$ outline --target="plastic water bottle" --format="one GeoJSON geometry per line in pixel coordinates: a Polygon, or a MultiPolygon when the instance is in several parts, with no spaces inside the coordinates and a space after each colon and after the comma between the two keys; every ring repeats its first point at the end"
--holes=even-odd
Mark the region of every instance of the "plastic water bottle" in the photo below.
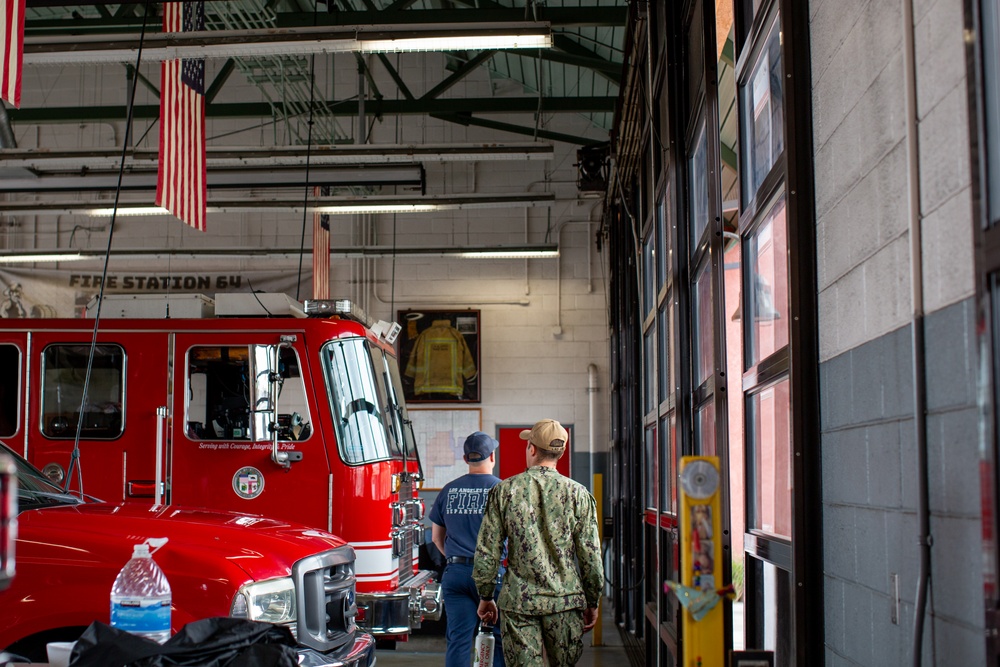
{"type": "Polygon", "coordinates": [[[134,545],[132,557],[118,574],[112,587],[110,598],[111,603],[110,626],[163,643],[169,639],[171,634],[171,589],[163,572],[151,557],[150,546],[159,547],[166,542],[165,537],[134,545]]]}
{"type": "Polygon", "coordinates": [[[495,645],[495,639],[492,626],[484,622],[480,622],[480,626],[475,641],[475,654],[473,663],[473,667],[492,667],[495,645]]]}

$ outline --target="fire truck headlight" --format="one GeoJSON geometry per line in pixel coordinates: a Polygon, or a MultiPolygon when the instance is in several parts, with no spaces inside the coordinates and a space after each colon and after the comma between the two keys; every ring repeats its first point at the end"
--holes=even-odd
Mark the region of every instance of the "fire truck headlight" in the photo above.
{"type": "Polygon", "coordinates": [[[232,603],[230,616],[258,621],[282,624],[290,623],[296,621],[296,601],[294,585],[291,578],[282,578],[252,583],[241,587],[232,603]]]}

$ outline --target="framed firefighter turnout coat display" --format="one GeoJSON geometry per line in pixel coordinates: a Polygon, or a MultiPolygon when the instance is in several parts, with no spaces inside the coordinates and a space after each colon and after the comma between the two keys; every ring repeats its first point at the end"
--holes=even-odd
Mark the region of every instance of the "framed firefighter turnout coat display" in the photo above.
{"type": "Polygon", "coordinates": [[[439,310],[400,310],[398,320],[403,328],[398,340],[400,362],[403,366],[403,386],[407,402],[480,402],[479,367],[479,332],[480,312],[476,310],[447,311],[439,310]]]}

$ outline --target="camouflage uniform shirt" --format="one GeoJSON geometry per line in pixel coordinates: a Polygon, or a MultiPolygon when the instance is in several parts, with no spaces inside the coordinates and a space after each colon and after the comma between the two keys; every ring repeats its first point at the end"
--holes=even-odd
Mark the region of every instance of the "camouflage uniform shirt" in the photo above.
{"type": "Polygon", "coordinates": [[[492,596],[504,540],[507,539],[508,569],[498,600],[499,609],[527,615],[543,615],[574,609],[597,606],[603,585],[603,569],[594,498],[584,486],[566,477],[552,467],[536,466],[503,481],[490,489],[478,538],[472,576],[481,597],[492,596]]]}

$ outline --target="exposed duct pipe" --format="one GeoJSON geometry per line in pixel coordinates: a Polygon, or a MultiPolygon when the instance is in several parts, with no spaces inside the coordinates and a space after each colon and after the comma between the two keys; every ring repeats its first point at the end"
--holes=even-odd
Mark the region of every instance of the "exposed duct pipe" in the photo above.
{"type": "Polygon", "coordinates": [[[594,476],[594,462],[596,410],[596,395],[598,391],[597,378],[597,374],[598,370],[596,365],[592,363],[588,365],[588,433],[589,469],[589,473],[592,485],[594,476]]]}
{"type": "MultiPolygon", "coordinates": [[[[587,260],[588,282],[588,293],[593,293],[593,282],[592,267],[593,263],[592,254],[592,245],[589,241],[593,235],[592,227],[595,222],[589,220],[568,220],[559,224],[556,234],[557,242],[557,246],[561,248],[561,234],[566,225],[573,224],[587,224],[587,260]]],[[[562,249],[556,259],[556,305],[557,321],[553,328],[552,333],[554,337],[562,336],[561,315],[561,263],[562,249]]]]}
{"type": "MultiPolygon", "coordinates": [[[[529,263],[526,258],[524,261],[524,272],[525,282],[524,293],[525,297],[530,296],[530,282],[529,263]]],[[[529,210],[525,207],[524,214],[524,240],[527,244],[529,237],[529,210]]],[[[528,189],[530,191],[530,185],[528,189]]]]}
{"type": "Polygon", "coordinates": [[[922,254],[920,174],[918,132],[919,128],[916,81],[916,62],[914,41],[913,0],[902,0],[902,17],[908,199],[908,230],[910,242],[910,278],[912,298],[912,365],[914,384],[914,425],[917,460],[917,519],[918,523],[919,567],[915,603],[912,654],[912,666],[922,666],[923,631],[931,579],[931,550],[933,539],[930,533],[930,521],[927,442],[926,433],[926,385],[922,254]]]}

